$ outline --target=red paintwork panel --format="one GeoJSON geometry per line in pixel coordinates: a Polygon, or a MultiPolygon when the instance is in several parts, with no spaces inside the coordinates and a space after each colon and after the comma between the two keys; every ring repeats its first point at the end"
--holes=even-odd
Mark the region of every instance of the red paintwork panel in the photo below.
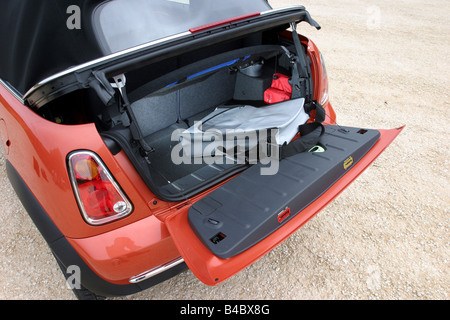
{"type": "Polygon", "coordinates": [[[90,268],[104,279],[112,283],[119,284],[128,284],[130,278],[149,270],[160,266],[169,261],[175,260],[180,256],[167,229],[164,224],[153,216],[97,236],[83,239],[67,239],[70,243],[81,255],[90,268]]]}
{"type": "Polygon", "coordinates": [[[63,234],[70,238],[81,238],[88,237],[113,230],[120,227],[147,217],[157,211],[170,206],[160,200],[156,206],[152,204],[155,197],[146,186],[127,158],[122,152],[114,157],[104,144],[93,124],[71,126],[56,124],[40,117],[13,97],[4,87],[0,85],[0,110],[2,147],[8,152],[7,158],[21,176],[47,213],[63,234]],[[99,155],[132,202],[134,207],[134,212],[127,218],[110,224],[98,227],[89,226],[82,217],[76,202],[68,174],[66,160],[67,155],[74,150],[90,150],[99,155]]]}

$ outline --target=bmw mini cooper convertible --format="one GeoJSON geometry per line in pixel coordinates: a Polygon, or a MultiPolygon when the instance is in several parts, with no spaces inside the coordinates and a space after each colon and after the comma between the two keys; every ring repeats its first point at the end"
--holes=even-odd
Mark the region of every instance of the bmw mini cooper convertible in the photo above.
{"type": "Polygon", "coordinates": [[[79,299],[121,296],[136,293],[171,277],[188,268],[204,284],[214,286],[233,276],[266,254],[297,230],[331,201],[373,162],[398,135],[402,129],[381,130],[337,126],[335,113],[329,100],[327,74],[321,53],[313,42],[296,33],[299,22],[320,30],[319,25],[302,6],[273,9],[266,0],[43,0],[35,1],[11,0],[1,2],[0,20],[9,27],[0,29],[0,132],[9,180],[28,213],[46,241],[66,277],[70,266],[79,267],[82,282],[72,289],[79,299]]]}

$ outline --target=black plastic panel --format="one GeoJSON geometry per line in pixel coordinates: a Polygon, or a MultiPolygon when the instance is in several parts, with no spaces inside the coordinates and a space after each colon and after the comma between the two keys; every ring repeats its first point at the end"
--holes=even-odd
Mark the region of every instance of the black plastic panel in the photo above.
{"type": "Polygon", "coordinates": [[[193,230],[205,246],[209,248],[215,255],[221,258],[230,258],[242,252],[263,239],[289,220],[316,199],[340,178],[371,149],[380,137],[379,131],[356,128],[330,126],[326,126],[326,132],[320,143],[324,148],[325,152],[304,152],[283,160],[279,164],[279,172],[275,175],[260,175],[262,164],[255,165],[199,201],[192,206],[189,211],[189,221],[193,230]]]}

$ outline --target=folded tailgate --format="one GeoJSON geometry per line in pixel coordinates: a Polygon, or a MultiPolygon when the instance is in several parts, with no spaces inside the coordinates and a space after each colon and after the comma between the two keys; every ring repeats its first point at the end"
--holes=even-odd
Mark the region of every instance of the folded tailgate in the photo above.
{"type": "Polygon", "coordinates": [[[166,225],[180,253],[191,270],[201,281],[208,285],[215,285],[232,276],[257,260],[288,237],[310,219],[332,200],[366,169],[385,149],[397,136],[403,128],[388,130],[371,130],[346,127],[326,126],[326,132],[321,141],[322,152],[304,152],[280,161],[278,173],[272,176],[260,174],[260,165],[255,165],[191,205],[184,207],[166,219],[166,225]]]}

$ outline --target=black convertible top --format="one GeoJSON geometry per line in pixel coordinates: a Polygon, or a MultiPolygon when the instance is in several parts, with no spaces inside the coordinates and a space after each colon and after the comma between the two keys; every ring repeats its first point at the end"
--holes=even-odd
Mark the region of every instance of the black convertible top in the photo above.
{"type": "Polygon", "coordinates": [[[71,67],[147,42],[209,23],[258,11],[262,12],[271,8],[266,0],[173,0],[0,0],[0,78],[7,82],[22,94],[41,81],[71,67]]]}
{"type": "Polygon", "coordinates": [[[69,67],[75,65],[98,58],[103,55],[93,33],[92,19],[90,17],[95,6],[103,1],[100,0],[1,0],[0,19],[2,26],[0,30],[0,78],[7,81],[22,94],[41,80],[69,67]],[[71,29],[67,27],[68,21],[72,23],[71,17],[74,12],[67,9],[73,4],[80,8],[80,29],[71,29]]]}

